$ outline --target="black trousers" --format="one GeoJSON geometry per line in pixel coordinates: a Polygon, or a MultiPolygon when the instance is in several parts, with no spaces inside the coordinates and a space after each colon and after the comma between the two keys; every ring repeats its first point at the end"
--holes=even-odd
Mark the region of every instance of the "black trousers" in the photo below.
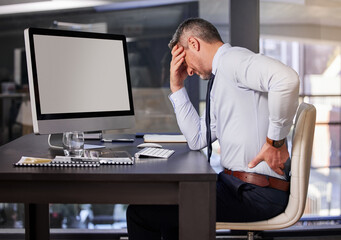
{"type": "MultiPolygon", "coordinates": [[[[287,205],[289,193],[271,188],[264,187],[259,187],[255,185],[246,183],[234,177],[221,172],[218,176],[218,180],[216,186],[216,221],[221,222],[248,222],[268,219],[277,215],[284,211],[287,205]]],[[[161,240],[174,240],[179,238],[178,235],[179,222],[178,215],[178,205],[130,205],[127,210],[127,223],[129,240],[161,240]]]]}

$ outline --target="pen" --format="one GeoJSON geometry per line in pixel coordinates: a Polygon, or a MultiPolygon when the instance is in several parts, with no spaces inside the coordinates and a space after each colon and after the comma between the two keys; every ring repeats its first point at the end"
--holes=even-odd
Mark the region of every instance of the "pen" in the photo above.
{"type": "Polygon", "coordinates": [[[70,157],[71,161],[75,161],[90,162],[94,162],[99,160],[97,159],[88,158],[78,157],[71,157],[71,159],[70,157]]]}
{"type": "Polygon", "coordinates": [[[103,139],[100,141],[105,142],[134,142],[134,139],[124,138],[120,138],[122,139],[103,139]]]}

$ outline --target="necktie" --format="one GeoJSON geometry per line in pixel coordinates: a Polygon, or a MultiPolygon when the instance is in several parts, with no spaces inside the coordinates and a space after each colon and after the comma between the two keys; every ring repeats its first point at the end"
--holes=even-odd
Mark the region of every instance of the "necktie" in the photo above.
{"type": "Polygon", "coordinates": [[[210,158],[212,153],[211,132],[210,123],[211,122],[210,115],[210,91],[211,91],[215,75],[213,74],[212,74],[209,80],[207,88],[206,103],[206,116],[205,121],[206,119],[206,132],[207,148],[208,162],[210,162],[210,158]]]}

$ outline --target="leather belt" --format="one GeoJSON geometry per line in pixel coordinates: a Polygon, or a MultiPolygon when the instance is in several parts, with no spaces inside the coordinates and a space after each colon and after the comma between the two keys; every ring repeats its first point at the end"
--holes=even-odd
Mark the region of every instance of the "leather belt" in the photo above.
{"type": "Polygon", "coordinates": [[[224,168],[224,172],[229,175],[236,177],[242,181],[248,183],[256,185],[262,187],[268,187],[276,189],[283,191],[288,191],[289,189],[290,183],[287,181],[273,177],[259,174],[255,173],[251,173],[238,171],[232,171],[224,168]]]}

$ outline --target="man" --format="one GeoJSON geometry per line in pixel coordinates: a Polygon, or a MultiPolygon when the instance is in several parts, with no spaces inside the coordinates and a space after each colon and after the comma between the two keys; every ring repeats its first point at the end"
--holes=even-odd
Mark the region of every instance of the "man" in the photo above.
{"type": "MultiPolygon", "coordinates": [[[[193,150],[198,150],[210,145],[210,141],[218,139],[221,149],[221,164],[225,170],[218,175],[217,188],[216,216],[217,221],[227,221],[244,222],[268,219],[284,211],[288,201],[288,183],[284,173],[285,164],[289,156],[285,141],[291,127],[298,103],[299,80],[297,74],[290,68],[277,61],[245,49],[224,44],[216,28],[211,23],[199,18],[186,20],[178,27],[169,45],[172,50],[172,60],[170,66],[170,88],[172,92],[170,99],[173,104],[179,127],[186,138],[189,146],[193,150]],[[203,79],[215,79],[210,81],[211,88],[208,93],[210,111],[207,115],[200,118],[191,103],[184,87],[184,79],[196,73],[203,79]],[[210,123],[207,129],[206,122],[210,123]]],[[[178,218],[177,211],[177,206],[129,206],[127,213],[129,239],[177,239],[178,218]]]]}

